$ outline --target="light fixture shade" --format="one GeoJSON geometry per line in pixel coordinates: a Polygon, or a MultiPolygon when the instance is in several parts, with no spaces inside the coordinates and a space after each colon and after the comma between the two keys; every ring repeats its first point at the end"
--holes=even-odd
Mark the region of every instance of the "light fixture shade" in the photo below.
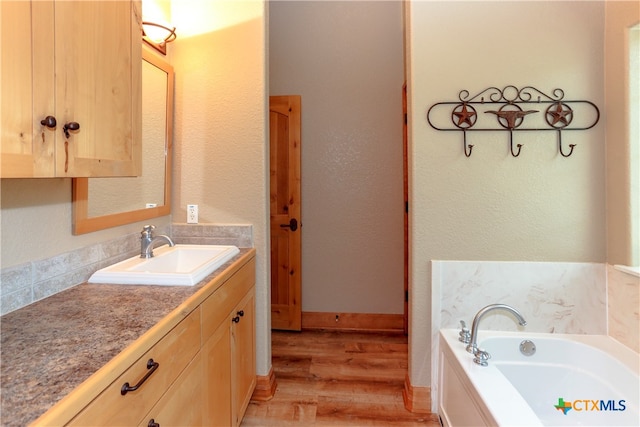
{"type": "Polygon", "coordinates": [[[170,28],[163,25],[146,21],[142,21],[142,37],[143,41],[162,54],[166,56],[166,44],[175,40],[177,36],[175,32],[176,28],[170,28]]]}

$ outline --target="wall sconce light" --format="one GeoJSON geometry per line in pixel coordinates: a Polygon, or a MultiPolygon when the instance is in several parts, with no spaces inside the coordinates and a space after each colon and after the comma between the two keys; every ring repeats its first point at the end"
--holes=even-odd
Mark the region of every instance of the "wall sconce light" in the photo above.
{"type": "Polygon", "coordinates": [[[144,42],[162,54],[166,56],[166,44],[175,40],[177,36],[175,32],[176,28],[170,28],[163,25],[150,22],[142,22],[142,38],[144,42]]]}

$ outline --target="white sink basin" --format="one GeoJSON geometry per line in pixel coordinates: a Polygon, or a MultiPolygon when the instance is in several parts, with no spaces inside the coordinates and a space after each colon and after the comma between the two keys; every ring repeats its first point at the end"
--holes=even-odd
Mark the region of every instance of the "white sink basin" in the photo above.
{"type": "Polygon", "coordinates": [[[124,284],[141,285],[172,285],[193,286],[230,259],[240,252],[236,246],[209,245],[184,245],[178,244],[173,247],[166,245],[154,249],[154,258],[144,259],[136,256],[97,271],[89,278],[88,283],[124,284]]]}

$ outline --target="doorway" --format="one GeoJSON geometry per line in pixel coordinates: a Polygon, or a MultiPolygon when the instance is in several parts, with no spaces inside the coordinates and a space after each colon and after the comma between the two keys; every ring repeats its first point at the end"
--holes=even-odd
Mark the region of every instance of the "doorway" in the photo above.
{"type": "Polygon", "coordinates": [[[403,216],[405,208],[402,189],[401,88],[404,81],[404,52],[402,32],[402,4],[394,2],[270,2],[269,7],[269,90],[271,94],[300,93],[305,99],[304,179],[304,273],[302,326],[328,322],[333,326],[348,328],[352,313],[367,322],[373,316],[382,314],[393,322],[393,330],[401,330],[406,292],[403,288],[403,216]]]}
{"type": "Polygon", "coordinates": [[[271,243],[271,324],[272,329],[301,331],[301,226],[301,97],[297,95],[292,96],[271,96],[269,105],[270,135],[270,221],[271,243]]]}

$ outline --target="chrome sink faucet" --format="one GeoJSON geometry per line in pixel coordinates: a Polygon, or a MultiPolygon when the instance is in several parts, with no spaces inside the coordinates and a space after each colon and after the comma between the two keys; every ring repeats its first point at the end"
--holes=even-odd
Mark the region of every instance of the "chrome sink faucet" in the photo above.
{"type": "Polygon", "coordinates": [[[141,233],[141,249],[140,258],[150,258],[154,256],[153,252],[153,248],[156,243],[163,240],[167,243],[172,247],[176,245],[168,235],[163,235],[153,236],[153,231],[156,227],[152,225],[145,225],[141,233]]]}
{"type": "Polygon", "coordinates": [[[484,356],[485,363],[490,356],[489,354],[477,348],[477,343],[478,329],[481,319],[488,313],[495,310],[507,310],[515,316],[521,326],[525,326],[527,323],[521,314],[514,308],[505,304],[491,304],[479,310],[473,319],[469,344],[467,345],[466,350],[478,357],[479,353],[481,360],[484,356]]]}

